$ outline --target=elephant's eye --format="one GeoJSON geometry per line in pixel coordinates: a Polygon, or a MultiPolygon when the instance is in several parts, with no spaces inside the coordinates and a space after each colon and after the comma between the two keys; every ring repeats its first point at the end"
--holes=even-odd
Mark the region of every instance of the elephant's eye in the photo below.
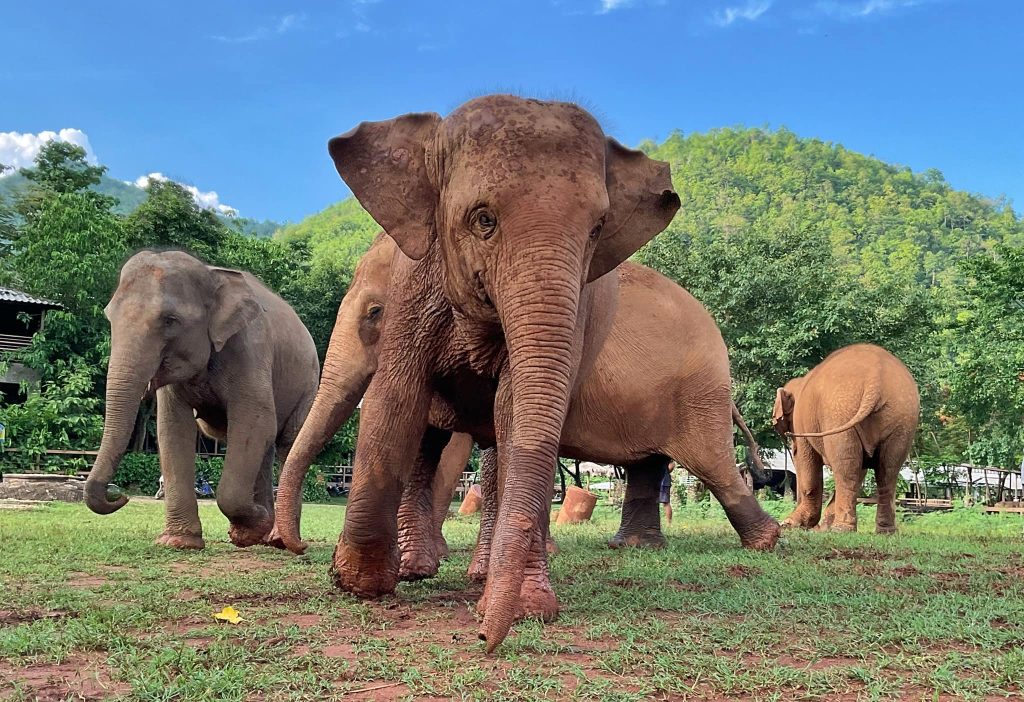
{"type": "Polygon", "coordinates": [[[490,238],[496,230],[497,224],[496,216],[490,211],[486,209],[479,209],[474,214],[472,220],[473,229],[478,236],[485,240],[490,238]]]}
{"type": "Polygon", "coordinates": [[[592,240],[596,240],[600,235],[603,229],[604,223],[602,219],[591,231],[588,237],[592,240]]]}
{"type": "Polygon", "coordinates": [[[162,315],[162,323],[165,328],[173,327],[179,321],[178,318],[173,315],[162,315]]]}
{"type": "Polygon", "coordinates": [[[367,312],[366,317],[369,321],[375,321],[380,318],[383,311],[383,307],[379,305],[375,305],[370,308],[367,312]]]}

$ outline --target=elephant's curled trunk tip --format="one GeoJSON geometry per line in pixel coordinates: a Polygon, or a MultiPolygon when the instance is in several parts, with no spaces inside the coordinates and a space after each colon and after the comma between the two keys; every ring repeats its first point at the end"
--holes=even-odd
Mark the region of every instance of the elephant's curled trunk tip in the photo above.
{"type": "Polygon", "coordinates": [[[90,510],[101,515],[110,514],[122,508],[129,500],[128,496],[116,485],[112,483],[106,483],[96,480],[87,480],[85,487],[85,501],[90,510]]]}

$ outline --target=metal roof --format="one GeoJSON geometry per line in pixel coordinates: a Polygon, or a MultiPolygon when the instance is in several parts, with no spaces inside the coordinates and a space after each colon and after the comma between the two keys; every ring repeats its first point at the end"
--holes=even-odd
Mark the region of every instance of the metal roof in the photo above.
{"type": "Polygon", "coordinates": [[[58,303],[40,298],[33,297],[23,292],[13,289],[4,287],[0,287],[0,302],[9,302],[42,306],[54,308],[63,307],[58,303]]]}

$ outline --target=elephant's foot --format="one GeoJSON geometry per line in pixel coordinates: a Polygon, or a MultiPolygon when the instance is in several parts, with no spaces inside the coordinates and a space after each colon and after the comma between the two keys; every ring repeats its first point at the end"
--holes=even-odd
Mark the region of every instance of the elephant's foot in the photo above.
{"type": "Polygon", "coordinates": [[[621,530],[612,537],[608,542],[609,548],[616,549],[630,547],[657,549],[665,548],[667,544],[667,539],[659,529],[645,529],[638,532],[629,533],[625,533],[621,530]]]}
{"type": "Polygon", "coordinates": [[[421,548],[414,551],[401,550],[399,577],[401,581],[415,581],[434,577],[439,569],[439,559],[425,549],[421,548]]]}
{"type": "Polygon", "coordinates": [[[165,531],[155,540],[155,544],[171,548],[185,550],[201,550],[205,548],[205,543],[202,535],[176,533],[172,533],[165,531]]]}
{"type": "Polygon", "coordinates": [[[897,531],[897,527],[894,525],[885,525],[878,524],[876,527],[876,534],[881,535],[894,535],[897,531]]]}
{"type": "MultiPolygon", "coordinates": [[[[547,577],[527,576],[524,580],[520,590],[520,596],[515,605],[514,616],[514,621],[520,621],[524,619],[539,619],[545,622],[551,622],[558,618],[559,606],[557,598],[547,577]]],[[[490,584],[486,585],[476,608],[479,616],[483,617],[486,613],[490,597],[490,584]]]]}
{"type": "Polygon", "coordinates": [[[781,525],[773,519],[768,518],[752,528],[745,531],[741,536],[741,542],[744,548],[760,551],[769,551],[773,550],[777,543],[781,533],[781,525]]]}
{"type": "Polygon", "coordinates": [[[397,544],[385,544],[378,547],[366,547],[359,549],[344,543],[344,533],[335,550],[332,563],[329,572],[336,587],[364,599],[374,599],[394,592],[399,579],[399,555],[397,544]]]}
{"type": "Polygon", "coordinates": [[[230,541],[237,547],[242,548],[264,543],[272,531],[274,526],[274,521],[272,516],[252,524],[246,523],[231,523],[228,533],[230,541]]]}

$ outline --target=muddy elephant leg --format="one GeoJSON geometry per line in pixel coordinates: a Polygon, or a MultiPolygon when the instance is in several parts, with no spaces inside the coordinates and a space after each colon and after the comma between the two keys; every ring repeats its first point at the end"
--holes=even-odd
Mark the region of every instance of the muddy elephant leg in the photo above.
{"type": "Polygon", "coordinates": [[[419,453],[412,470],[405,482],[398,512],[398,540],[400,555],[399,579],[409,581],[433,577],[438,571],[440,559],[434,548],[433,533],[434,521],[432,491],[432,486],[443,451],[451,437],[451,433],[428,426],[423,436],[419,453]]]}
{"type": "MultiPolygon", "coordinates": [[[[547,559],[547,528],[542,528],[533,536],[527,561],[524,581],[515,614],[515,620],[530,619],[539,619],[546,622],[555,621],[559,611],[558,601],[551,585],[547,559]]],[[[486,612],[490,597],[490,588],[486,585],[477,606],[478,613],[483,616],[486,612]]]]}
{"type": "Polygon", "coordinates": [[[447,543],[443,535],[443,524],[448,515],[456,488],[465,470],[472,451],[473,441],[471,435],[458,433],[453,435],[442,452],[431,490],[433,497],[432,539],[435,553],[441,559],[447,558],[449,551],[447,543]]]}
{"type": "Polygon", "coordinates": [[[797,504],[794,510],[782,523],[783,528],[792,527],[807,529],[815,527],[821,519],[823,492],[822,458],[805,440],[797,439],[796,450],[793,456],[797,481],[797,504]]]}
{"type": "Polygon", "coordinates": [[[727,517],[739,536],[744,547],[755,550],[771,550],[777,544],[780,525],[763,510],[736,468],[730,400],[726,397],[715,415],[708,413],[701,426],[692,426],[678,436],[669,447],[668,454],[707,486],[726,512],[727,517]]]}
{"type": "Polygon", "coordinates": [[[482,498],[481,518],[477,541],[467,574],[470,579],[477,582],[482,582],[486,580],[489,566],[490,552],[498,509],[498,489],[499,473],[496,447],[482,450],[480,458],[480,483],[482,498]]]}
{"type": "MultiPolygon", "coordinates": [[[[826,437],[824,449],[833,473],[835,486],[834,503],[834,518],[827,528],[831,531],[842,532],[855,532],[857,527],[856,506],[865,475],[863,464],[863,449],[856,436],[849,437],[844,434],[826,437]]],[[[845,434],[855,434],[851,431],[845,434]]]]}
{"type": "Polygon", "coordinates": [[[640,462],[625,467],[627,480],[619,532],[608,542],[609,547],[616,548],[631,546],[654,548],[663,548],[666,544],[666,540],[661,530],[658,498],[663,477],[668,464],[668,458],[659,455],[650,457],[640,462]]]}
{"type": "Polygon", "coordinates": [[[257,491],[268,491],[275,451],[276,417],[272,404],[253,399],[240,401],[228,408],[227,450],[222,476],[216,491],[217,505],[230,522],[229,537],[232,543],[239,547],[247,547],[263,542],[273,527],[274,515],[272,509],[256,500],[257,491]]]}
{"type": "Polygon", "coordinates": [[[905,438],[901,436],[892,436],[883,445],[879,447],[878,466],[875,471],[878,494],[878,505],[876,515],[876,534],[891,534],[897,532],[895,507],[896,489],[900,471],[909,454],[913,438],[905,438]]]}
{"type": "Polygon", "coordinates": [[[165,530],[156,540],[157,544],[180,549],[201,549],[205,547],[195,491],[195,452],[197,428],[192,408],[177,397],[170,385],[157,389],[157,430],[161,471],[164,480],[166,519],[165,530]]]}

